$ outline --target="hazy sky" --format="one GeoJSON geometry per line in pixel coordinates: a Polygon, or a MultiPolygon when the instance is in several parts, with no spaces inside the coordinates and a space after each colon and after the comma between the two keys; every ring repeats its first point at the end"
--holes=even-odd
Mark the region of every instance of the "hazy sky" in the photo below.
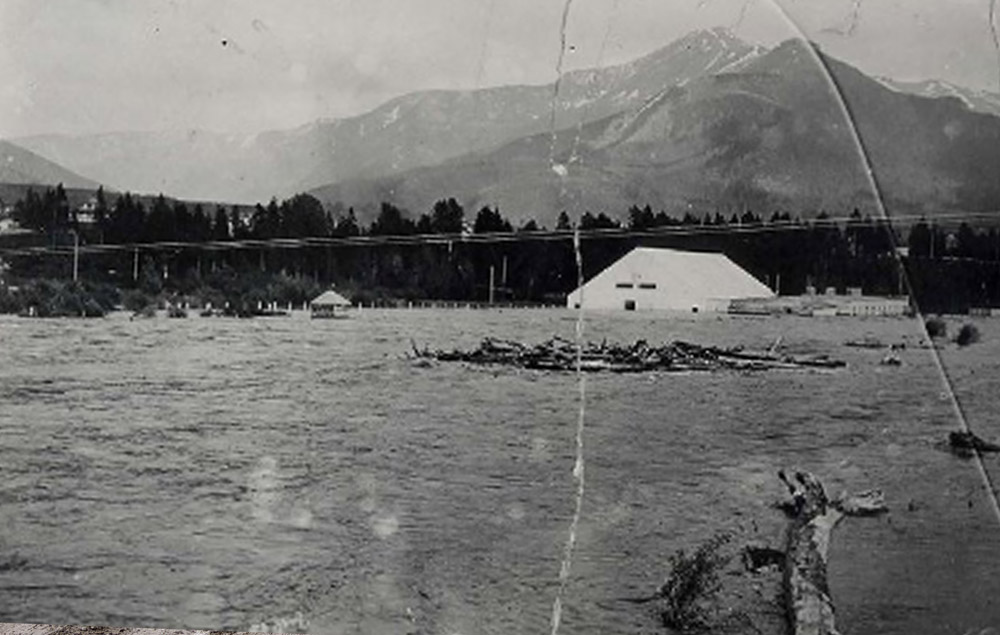
{"type": "MultiPolygon", "coordinates": [[[[510,83],[548,83],[556,77],[563,0],[0,0],[0,137],[11,137],[48,132],[79,133],[131,130],[172,130],[196,128],[240,132],[293,127],[318,118],[356,115],[402,93],[427,88],[471,88],[510,83]]],[[[974,87],[997,90],[998,70],[988,22],[989,0],[779,0],[705,0],[571,0],[564,69],[622,62],[649,52],[697,28],[727,26],[743,39],[768,45],[796,35],[799,27],[830,53],[875,74],[905,79],[941,78],[974,87]]]]}

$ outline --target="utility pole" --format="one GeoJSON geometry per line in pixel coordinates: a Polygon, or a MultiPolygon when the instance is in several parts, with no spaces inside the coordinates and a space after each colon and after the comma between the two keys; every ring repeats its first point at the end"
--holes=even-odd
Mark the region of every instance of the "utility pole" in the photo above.
{"type": "Polygon", "coordinates": [[[489,295],[489,304],[492,305],[494,301],[494,281],[495,267],[490,264],[489,295]]]}
{"type": "MultiPolygon", "coordinates": [[[[906,274],[903,258],[897,256],[896,280],[897,284],[897,297],[902,297],[904,294],[904,277],[906,274]]],[[[909,259],[909,253],[905,258],[909,259]]]]}
{"type": "Polygon", "coordinates": [[[133,281],[137,281],[139,273],[139,254],[138,249],[134,249],[133,268],[133,281]]]}
{"type": "Polygon", "coordinates": [[[74,246],[73,269],[73,280],[75,283],[78,279],[79,246],[79,236],[75,228],[70,230],[74,237],[74,246]]]}

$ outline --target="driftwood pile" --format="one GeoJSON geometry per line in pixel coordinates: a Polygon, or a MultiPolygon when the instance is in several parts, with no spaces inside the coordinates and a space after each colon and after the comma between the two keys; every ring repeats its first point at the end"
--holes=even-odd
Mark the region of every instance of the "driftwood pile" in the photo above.
{"type": "MultiPolygon", "coordinates": [[[[629,345],[607,343],[586,343],[582,348],[579,367],[584,371],[605,371],[621,373],[652,371],[705,371],[728,370],[751,371],[780,369],[821,368],[827,369],[844,367],[845,363],[825,355],[797,356],[777,353],[773,351],[750,352],[739,347],[727,348],[705,346],[679,341],[658,346],[650,345],[644,339],[629,345]]],[[[556,337],[534,346],[515,341],[485,338],[476,349],[465,351],[421,350],[413,343],[413,353],[417,359],[432,359],[440,361],[458,361],[475,364],[505,365],[528,369],[567,371],[575,371],[577,367],[577,343],[563,338],[556,337]]]]}

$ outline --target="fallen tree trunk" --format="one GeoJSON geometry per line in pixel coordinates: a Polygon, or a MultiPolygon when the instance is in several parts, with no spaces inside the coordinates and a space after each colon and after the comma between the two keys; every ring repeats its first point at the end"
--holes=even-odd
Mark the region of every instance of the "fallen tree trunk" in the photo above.
{"type": "Polygon", "coordinates": [[[882,493],[874,490],[832,501],[828,499],[822,485],[816,477],[808,473],[796,472],[792,481],[783,472],[779,472],[779,476],[789,489],[793,501],[787,508],[791,519],[787,534],[786,554],[784,564],[784,583],[785,601],[792,634],[797,635],[836,635],[833,604],[830,594],[827,577],[827,553],[832,530],[845,515],[872,515],[887,511],[882,493]]]}

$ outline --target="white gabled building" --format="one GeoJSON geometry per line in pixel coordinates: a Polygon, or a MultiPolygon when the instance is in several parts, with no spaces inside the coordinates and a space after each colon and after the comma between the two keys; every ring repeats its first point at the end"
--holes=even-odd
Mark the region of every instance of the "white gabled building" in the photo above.
{"type": "Polygon", "coordinates": [[[727,311],[731,301],[735,299],[776,297],[771,290],[723,254],[685,251],[673,249],[640,247],[634,249],[567,296],[568,308],[579,308],[582,288],[583,309],[716,311],[727,311]]]}

